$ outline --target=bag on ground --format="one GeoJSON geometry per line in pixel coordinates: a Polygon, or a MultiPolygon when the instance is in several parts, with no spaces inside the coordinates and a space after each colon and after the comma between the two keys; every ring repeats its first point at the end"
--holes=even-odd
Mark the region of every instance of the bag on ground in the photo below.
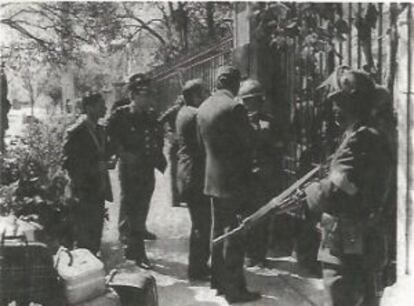
{"type": "Polygon", "coordinates": [[[158,306],[158,296],[156,282],[155,278],[147,271],[137,268],[131,270],[122,269],[116,270],[112,270],[108,278],[108,285],[118,293],[122,305],[129,305],[152,306],[158,306]]]}
{"type": "Polygon", "coordinates": [[[106,289],[105,284],[105,273],[103,263],[97,258],[87,249],[77,249],[70,251],[65,248],[61,248],[57,253],[55,257],[55,266],[61,281],[66,301],[70,305],[75,305],[95,298],[104,294],[106,289]]]}

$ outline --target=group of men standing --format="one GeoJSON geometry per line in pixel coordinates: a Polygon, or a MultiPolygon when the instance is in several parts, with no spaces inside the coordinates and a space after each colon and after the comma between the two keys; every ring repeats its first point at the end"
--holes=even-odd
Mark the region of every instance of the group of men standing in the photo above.
{"type": "MultiPolygon", "coordinates": [[[[253,301],[260,298],[260,294],[248,291],[243,269],[246,254],[250,266],[265,262],[267,246],[267,224],[263,223],[255,227],[245,236],[235,236],[213,247],[210,241],[237,226],[242,218],[258,209],[278,192],[275,172],[279,171],[275,157],[279,148],[273,140],[271,118],[260,113],[265,98],[260,84],[254,80],[241,81],[240,71],[230,66],[222,66],[217,73],[216,90],[211,96],[201,79],[190,80],[183,87],[183,103],[176,110],[175,126],[177,137],[177,189],[181,201],[187,203],[192,223],[189,257],[188,277],[195,280],[210,280],[211,286],[230,303],[253,301]]],[[[319,258],[323,263],[323,274],[331,305],[375,305],[373,246],[379,237],[374,224],[378,220],[384,200],[382,194],[391,163],[384,139],[369,122],[375,100],[375,86],[368,76],[358,71],[350,70],[345,73],[338,82],[339,89],[329,97],[333,102],[335,116],[344,132],[339,145],[329,162],[327,175],[301,191],[304,199],[300,214],[321,224],[322,236],[319,258]]],[[[126,257],[144,268],[152,267],[145,253],[144,239],[155,239],[146,229],[145,223],[155,182],[154,169],[165,171],[166,161],[162,152],[163,144],[162,126],[152,107],[149,80],[143,75],[135,75],[129,81],[129,99],[118,103],[108,119],[106,139],[97,121],[104,113],[103,99],[99,94],[86,97],[83,102],[87,118],[70,129],[65,146],[65,167],[71,176],[75,194],[79,197],[79,214],[76,218],[78,246],[87,247],[97,253],[102,229],[104,199],[110,199],[107,159],[114,154],[119,160],[119,174],[121,185],[121,209],[119,227],[121,237],[126,245],[126,257]]]]}
{"type": "Polygon", "coordinates": [[[156,239],[155,235],[146,229],[146,220],[148,215],[150,202],[155,186],[155,168],[162,172],[166,169],[166,160],[163,154],[163,133],[162,128],[157,119],[157,114],[154,110],[150,89],[150,81],[144,74],[135,74],[129,80],[128,87],[129,97],[116,102],[106,123],[105,127],[97,123],[104,116],[106,111],[104,98],[98,93],[83,97],[83,109],[86,116],[82,118],[69,129],[64,146],[64,168],[67,169],[72,182],[72,191],[78,199],[78,204],[75,208],[75,242],[78,247],[86,247],[96,254],[99,250],[104,218],[104,200],[112,201],[112,197],[104,197],[102,194],[110,192],[111,188],[108,177],[108,169],[113,168],[116,161],[118,161],[119,177],[121,189],[119,227],[120,239],[126,246],[125,253],[126,259],[135,260],[138,265],[144,268],[152,267],[145,252],[144,239],[156,239]],[[101,132],[104,128],[106,132],[100,137],[101,132]]]}

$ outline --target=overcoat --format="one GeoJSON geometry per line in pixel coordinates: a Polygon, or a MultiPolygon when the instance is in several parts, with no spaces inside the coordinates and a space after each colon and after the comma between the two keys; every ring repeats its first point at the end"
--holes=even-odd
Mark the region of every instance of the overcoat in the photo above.
{"type": "Polygon", "coordinates": [[[243,105],[235,101],[234,97],[230,91],[222,89],[217,91],[201,104],[198,110],[197,121],[199,135],[202,141],[203,149],[206,154],[206,161],[204,185],[204,193],[209,196],[220,198],[243,198],[247,195],[250,184],[252,157],[252,129],[249,123],[246,110],[243,105]]]}
{"type": "Polygon", "coordinates": [[[175,124],[177,133],[179,148],[177,155],[178,159],[177,170],[177,185],[180,197],[180,199],[184,202],[195,193],[203,193],[204,169],[204,155],[197,138],[197,108],[190,106],[183,106],[178,113],[175,124]]]}

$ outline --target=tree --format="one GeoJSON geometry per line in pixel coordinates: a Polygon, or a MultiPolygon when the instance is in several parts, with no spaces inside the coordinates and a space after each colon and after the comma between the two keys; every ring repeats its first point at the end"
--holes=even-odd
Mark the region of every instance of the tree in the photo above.
{"type": "Polygon", "coordinates": [[[116,19],[111,18],[115,13],[118,7],[116,3],[106,2],[101,3],[97,2],[53,2],[31,3],[15,3],[11,2],[0,5],[2,16],[0,20],[0,25],[4,26],[9,29],[16,31],[24,38],[35,43],[39,50],[47,55],[49,60],[60,64],[65,63],[69,60],[76,60],[82,47],[86,45],[92,46],[103,49],[108,47],[109,42],[115,38],[120,28],[120,24],[116,19]]]}

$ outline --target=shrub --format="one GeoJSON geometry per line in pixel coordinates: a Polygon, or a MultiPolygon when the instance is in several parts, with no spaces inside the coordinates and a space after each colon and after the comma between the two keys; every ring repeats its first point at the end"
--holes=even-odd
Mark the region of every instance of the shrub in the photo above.
{"type": "Polygon", "coordinates": [[[32,122],[25,131],[23,136],[12,142],[4,155],[0,157],[0,171],[2,175],[2,180],[0,188],[0,215],[13,214],[17,216],[31,216],[44,226],[47,234],[56,236],[60,239],[70,238],[63,236],[68,235],[71,221],[71,208],[76,200],[71,194],[69,188],[69,180],[65,172],[61,170],[63,142],[66,128],[75,120],[71,118],[51,118],[46,122],[32,122]]]}

